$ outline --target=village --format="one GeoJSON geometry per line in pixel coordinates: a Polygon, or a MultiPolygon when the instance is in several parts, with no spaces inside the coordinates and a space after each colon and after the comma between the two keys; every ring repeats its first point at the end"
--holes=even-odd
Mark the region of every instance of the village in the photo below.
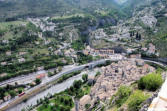
{"type": "Polygon", "coordinates": [[[119,60],[123,59],[123,56],[120,54],[115,54],[114,50],[112,49],[106,49],[108,48],[104,49],[106,48],[102,49],[94,49],[89,46],[88,45],[85,49],[84,51],[83,49],[83,53],[86,55],[99,56],[101,58],[106,59],[107,58],[113,60],[119,60]]]}

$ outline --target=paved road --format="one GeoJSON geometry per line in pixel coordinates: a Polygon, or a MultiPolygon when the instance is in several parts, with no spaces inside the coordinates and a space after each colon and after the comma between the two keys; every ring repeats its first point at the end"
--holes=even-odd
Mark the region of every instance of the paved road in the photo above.
{"type": "MultiPolygon", "coordinates": [[[[52,70],[44,71],[46,70],[31,73],[27,75],[24,75],[9,79],[10,80],[6,80],[2,82],[0,82],[0,85],[1,87],[8,84],[14,84],[16,82],[23,81],[21,80],[27,81],[31,81],[29,80],[36,79],[34,78],[42,72],[47,72],[55,69],[50,69],[52,70]]],[[[149,60],[143,59],[141,60],[144,60],[146,62],[150,62],[156,64],[157,64],[164,67],[165,66],[166,68],[166,65],[162,64],[162,63],[149,60]]],[[[93,62],[86,65],[95,64],[93,65],[99,64],[97,63],[101,61],[97,61],[93,62]]]]}
{"type": "MultiPolygon", "coordinates": [[[[26,81],[30,82],[29,81],[36,78],[36,76],[42,73],[46,73],[47,72],[52,71],[56,68],[45,71],[47,70],[44,70],[35,72],[27,74],[28,75],[24,75],[9,79],[10,80],[6,80],[2,82],[0,82],[0,87],[4,86],[8,84],[15,84],[15,82],[19,82],[23,80],[26,82],[26,81]]],[[[99,64],[101,61],[103,63],[105,61],[102,60],[97,61],[93,62],[83,65],[82,66],[88,65],[87,66],[92,64],[95,65],[99,64]]],[[[76,68],[74,65],[74,70],[76,68]]]]}
{"type": "MultiPolygon", "coordinates": [[[[36,76],[42,73],[46,73],[47,72],[52,71],[56,68],[48,70],[43,70],[31,73],[28,73],[30,74],[20,76],[6,80],[2,82],[0,82],[0,87],[4,86],[8,84],[15,84],[15,82],[19,82],[24,80],[25,83],[27,81],[28,82],[36,78],[36,76]]],[[[104,60],[98,60],[100,61],[96,61],[86,64],[84,64],[88,66],[89,65],[95,66],[100,63],[104,63],[104,60]]],[[[116,61],[118,60],[114,60],[112,61],[116,61]]],[[[105,59],[108,60],[110,59],[105,59]]]]}
{"type": "Polygon", "coordinates": [[[141,59],[144,60],[146,62],[154,63],[155,64],[159,65],[163,67],[167,67],[167,65],[162,63],[150,60],[145,59],[141,59]]]}
{"type": "Polygon", "coordinates": [[[35,87],[30,89],[31,90],[26,91],[26,94],[21,97],[17,97],[14,99],[4,103],[5,104],[0,105],[0,110],[4,111],[10,107],[15,105],[21,102],[26,98],[27,98],[31,97],[40,92],[46,89],[46,85],[47,87],[51,85],[50,84],[59,78],[66,74],[70,74],[69,73],[81,70],[83,70],[83,69],[92,65],[94,66],[99,64],[103,64],[105,63],[107,59],[102,59],[104,60],[95,61],[84,65],[73,67],[75,68],[69,68],[71,69],[62,72],[54,76],[50,79],[44,83],[41,84],[35,87]]]}
{"type": "MultiPolygon", "coordinates": [[[[62,72],[54,76],[53,77],[53,78],[47,80],[46,82],[39,85],[31,89],[26,92],[27,95],[31,95],[31,97],[33,92],[34,94],[34,90],[35,90],[39,89],[47,85],[56,80],[62,76],[69,73],[76,71],[81,70],[87,67],[87,66],[92,67],[93,66],[94,67],[96,65],[100,64],[104,64],[106,60],[110,60],[108,59],[102,59],[104,60],[95,61],[84,65],[73,67],[75,68],[69,68],[71,69],[62,72]]],[[[13,105],[16,101],[18,98],[14,98],[16,99],[11,100],[0,106],[0,109],[4,107],[8,104],[8,105],[12,104],[13,105]]],[[[149,62],[156,63],[154,64],[163,65],[160,63],[148,60],[144,60],[144,61],[149,62]]],[[[21,99],[20,103],[22,101],[21,99]]]]}
{"type": "Polygon", "coordinates": [[[68,79],[59,84],[56,84],[52,86],[46,90],[43,91],[34,96],[29,98],[26,102],[23,102],[14,106],[7,110],[5,111],[22,111],[20,110],[24,108],[25,109],[29,108],[27,107],[29,106],[33,106],[37,104],[37,99],[38,101],[41,97],[43,99],[45,97],[49,94],[53,95],[57,93],[59,93],[63,91],[72,86],[74,81],[77,80],[82,80],[82,75],[85,74],[89,74],[91,76],[95,76],[97,72],[101,72],[101,69],[97,67],[97,68],[92,69],[94,70],[90,70],[86,69],[79,74],[68,79]]]}
{"type": "MultiPolygon", "coordinates": [[[[8,84],[15,84],[15,82],[22,83],[29,83],[31,81],[35,80],[37,75],[44,73],[51,72],[52,72],[57,68],[52,68],[54,69],[45,70],[41,70],[36,72],[30,73],[29,74],[20,76],[6,80],[2,82],[0,82],[0,87],[4,86],[8,84]]],[[[75,67],[75,65],[66,65],[68,66],[64,66],[63,69],[65,71],[70,68],[75,67]]]]}
{"type": "MultiPolygon", "coordinates": [[[[1,87],[8,84],[14,84],[15,82],[18,82],[22,80],[25,80],[29,78],[29,79],[33,77],[36,77],[41,72],[43,71],[34,72],[26,75],[18,76],[19,77],[12,78],[8,80],[5,80],[6,81],[0,82],[0,85],[1,87]]],[[[43,70],[44,71],[44,70],[43,70]]]]}

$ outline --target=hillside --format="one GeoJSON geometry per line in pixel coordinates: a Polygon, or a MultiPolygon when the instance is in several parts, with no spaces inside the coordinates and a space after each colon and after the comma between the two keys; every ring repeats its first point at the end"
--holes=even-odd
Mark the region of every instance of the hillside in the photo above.
{"type": "Polygon", "coordinates": [[[6,111],[29,111],[33,110],[42,111],[66,111],[78,109],[85,111],[138,111],[142,108],[147,109],[150,103],[157,93],[163,82],[166,74],[167,54],[167,5],[167,0],[0,0],[0,110],[10,102],[14,102],[20,99],[21,101],[21,104],[14,105],[6,111]],[[32,93],[37,96],[28,96],[26,100],[22,101],[21,99],[30,94],[32,93]],[[47,88],[42,88],[47,84],[47,88]],[[42,91],[38,94],[34,93],[40,91],[42,91]]]}
{"type": "Polygon", "coordinates": [[[121,2],[117,2],[114,0],[73,0],[32,0],[1,0],[0,3],[0,20],[5,20],[10,21],[18,19],[16,18],[32,17],[47,16],[64,15],[68,15],[78,13],[84,13],[93,14],[95,10],[111,10],[122,11],[123,13],[126,12],[126,13],[134,7],[130,8],[130,7],[132,4],[131,2],[124,4],[126,5],[124,6],[129,8],[125,10],[121,10],[120,7],[122,7],[120,3],[121,2]]]}

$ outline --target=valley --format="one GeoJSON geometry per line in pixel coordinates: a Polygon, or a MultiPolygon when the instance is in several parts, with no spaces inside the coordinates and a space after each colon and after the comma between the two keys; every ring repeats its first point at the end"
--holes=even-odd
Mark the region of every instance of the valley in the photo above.
{"type": "Polygon", "coordinates": [[[102,0],[45,0],[41,1],[37,0],[0,0],[0,110],[6,111],[148,111],[153,111],[152,104],[155,108],[159,108],[162,101],[156,101],[157,106],[154,106],[155,98],[165,98],[166,95],[158,96],[159,90],[164,93],[164,88],[166,76],[167,54],[167,31],[167,4],[166,0],[102,0]]]}

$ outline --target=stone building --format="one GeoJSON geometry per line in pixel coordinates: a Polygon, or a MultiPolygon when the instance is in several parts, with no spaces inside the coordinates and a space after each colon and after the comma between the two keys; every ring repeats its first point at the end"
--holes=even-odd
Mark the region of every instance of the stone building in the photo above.
{"type": "Polygon", "coordinates": [[[103,58],[107,58],[114,54],[115,53],[114,50],[105,48],[101,49],[94,49],[89,46],[87,46],[85,50],[82,52],[86,55],[99,56],[103,58]]]}
{"type": "MultiPolygon", "coordinates": [[[[98,78],[96,81],[95,85],[91,88],[90,96],[91,100],[87,101],[88,102],[84,101],[84,105],[90,103],[91,103],[92,107],[94,105],[92,104],[98,100],[105,102],[110,100],[112,96],[116,93],[117,89],[122,85],[129,85],[134,82],[138,80],[143,76],[151,72],[154,72],[155,70],[152,66],[148,66],[150,65],[144,63],[144,61],[140,61],[133,59],[130,60],[124,60],[120,61],[117,63],[112,63],[112,64],[105,67],[102,67],[102,73],[98,78]]],[[[80,107],[82,111],[85,111],[82,106],[84,106],[83,105],[80,107]]]]}

